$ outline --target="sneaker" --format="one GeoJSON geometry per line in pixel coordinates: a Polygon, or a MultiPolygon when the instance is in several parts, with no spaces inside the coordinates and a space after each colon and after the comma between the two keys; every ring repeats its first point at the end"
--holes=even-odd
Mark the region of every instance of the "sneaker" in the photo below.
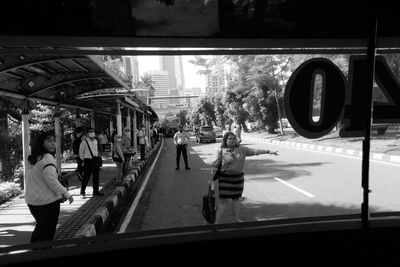
{"type": "Polygon", "coordinates": [[[177,170],[179,170],[179,167],[174,168],[177,170]]]}
{"type": "Polygon", "coordinates": [[[86,197],[85,198],[85,193],[81,193],[81,199],[85,199],[86,197]]]}
{"type": "Polygon", "coordinates": [[[192,168],[188,167],[185,167],[186,170],[190,170],[192,168]]]}

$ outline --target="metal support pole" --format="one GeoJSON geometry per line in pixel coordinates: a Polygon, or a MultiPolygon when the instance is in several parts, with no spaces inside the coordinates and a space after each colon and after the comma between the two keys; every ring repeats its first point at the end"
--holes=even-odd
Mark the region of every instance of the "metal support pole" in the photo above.
{"type": "Polygon", "coordinates": [[[365,104],[366,119],[365,124],[365,137],[362,144],[363,153],[362,164],[362,178],[363,198],[363,202],[361,206],[362,220],[362,225],[364,229],[368,229],[369,225],[369,220],[370,216],[369,211],[369,193],[371,192],[369,188],[369,170],[370,148],[370,140],[371,126],[373,103],[372,95],[373,93],[373,87],[375,68],[376,41],[377,33],[377,20],[373,19],[370,26],[368,42],[367,58],[368,66],[368,74],[366,78],[369,85],[366,89],[367,100],[369,100],[365,104]]]}
{"type": "Polygon", "coordinates": [[[117,134],[121,136],[122,136],[122,120],[121,109],[120,100],[117,99],[116,101],[117,103],[117,112],[116,116],[117,124],[117,134]]]}
{"type": "Polygon", "coordinates": [[[112,115],[110,112],[109,121],[109,136],[110,140],[109,141],[111,145],[111,151],[113,151],[113,147],[114,141],[112,137],[112,136],[114,129],[112,117],[112,115]]]}
{"type": "Polygon", "coordinates": [[[127,108],[127,112],[126,123],[126,128],[131,129],[131,119],[130,110],[131,109],[127,108]]]}
{"type": "Polygon", "coordinates": [[[21,189],[25,189],[25,185],[27,170],[26,165],[28,161],[28,157],[30,153],[29,143],[30,143],[29,119],[29,102],[28,100],[24,100],[22,111],[22,137],[23,157],[23,181],[21,181],[21,189]]]}
{"type": "Polygon", "coordinates": [[[93,110],[91,113],[91,127],[95,129],[95,114],[93,110]]]}
{"type": "Polygon", "coordinates": [[[132,134],[133,142],[133,146],[136,152],[137,150],[137,133],[136,116],[136,110],[133,110],[132,123],[133,132],[132,134]]]}
{"type": "Polygon", "coordinates": [[[61,175],[61,140],[62,132],[60,120],[60,107],[58,104],[55,109],[54,120],[55,124],[55,128],[56,148],[56,162],[59,178],[61,175]]]}
{"type": "Polygon", "coordinates": [[[81,110],[77,109],[75,117],[76,117],[76,119],[75,123],[76,127],[78,127],[82,126],[81,119],[80,111],[81,110]]]}

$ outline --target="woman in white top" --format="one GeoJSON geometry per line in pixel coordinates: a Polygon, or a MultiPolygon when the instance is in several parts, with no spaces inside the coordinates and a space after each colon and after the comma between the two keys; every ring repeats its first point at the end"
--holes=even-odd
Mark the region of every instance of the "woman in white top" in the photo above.
{"type": "Polygon", "coordinates": [[[243,171],[246,157],[263,154],[269,154],[278,155],[278,151],[273,152],[273,151],[262,149],[255,149],[239,145],[236,135],[230,132],[226,132],[222,141],[221,148],[218,149],[215,161],[211,165],[211,174],[209,182],[209,186],[212,186],[214,181],[218,180],[219,201],[217,210],[215,223],[219,223],[225,210],[229,200],[232,202],[232,209],[236,223],[241,221],[239,214],[240,205],[239,200],[242,196],[244,185],[244,173],[243,171]]]}
{"type": "Polygon", "coordinates": [[[62,186],[58,179],[56,163],[54,155],[56,150],[55,137],[54,133],[50,132],[45,132],[38,137],[37,141],[32,149],[32,154],[28,157],[27,172],[25,191],[25,200],[28,205],[30,211],[36,222],[36,226],[31,237],[31,243],[48,240],[53,240],[57,226],[60,209],[60,203],[68,199],[70,204],[73,202],[73,198],[65,187],[62,186]]]}

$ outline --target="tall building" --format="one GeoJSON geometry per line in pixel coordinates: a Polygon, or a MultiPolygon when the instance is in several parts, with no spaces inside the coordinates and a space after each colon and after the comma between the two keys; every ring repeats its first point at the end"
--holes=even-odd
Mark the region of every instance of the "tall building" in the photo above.
{"type": "Polygon", "coordinates": [[[224,68],[224,65],[219,61],[217,61],[213,69],[212,69],[210,74],[206,75],[206,94],[217,94],[222,93],[225,89],[227,85],[227,81],[226,72],[224,68]]]}
{"type": "MultiPolygon", "coordinates": [[[[155,71],[149,71],[145,73],[151,78],[152,84],[155,90],[154,92],[154,96],[157,97],[169,96],[170,93],[168,85],[168,72],[166,71],[157,71],[153,70],[155,71]]],[[[168,103],[168,99],[158,99],[152,101],[152,107],[161,108],[165,107],[168,103]]]]}
{"type": "Polygon", "coordinates": [[[185,83],[183,65],[181,56],[160,56],[160,69],[168,72],[168,88],[172,90],[177,88],[179,93],[180,91],[180,95],[183,95],[183,88],[185,88],[185,83]]]}

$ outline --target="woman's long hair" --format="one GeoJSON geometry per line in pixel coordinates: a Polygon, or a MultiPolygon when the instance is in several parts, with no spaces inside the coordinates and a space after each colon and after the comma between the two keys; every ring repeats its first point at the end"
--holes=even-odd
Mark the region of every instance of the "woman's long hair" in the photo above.
{"type": "MultiPolygon", "coordinates": [[[[230,135],[234,136],[236,139],[236,135],[234,133],[230,132],[226,132],[223,137],[222,141],[221,148],[227,148],[227,140],[230,135]]],[[[237,143],[236,142],[235,147],[237,147],[240,145],[237,143]]]]}
{"type": "Polygon", "coordinates": [[[29,155],[28,160],[32,165],[36,164],[36,162],[42,158],[44,154],[49,153],[53,155],[54,157],[54,152],[51,152],[47,150],[44,146],[44,141],[50,138],[51,137],[55,137],[55,133],[52,131],[47,131],[40,134],[32,148],[31,155],[29,155]]]}

